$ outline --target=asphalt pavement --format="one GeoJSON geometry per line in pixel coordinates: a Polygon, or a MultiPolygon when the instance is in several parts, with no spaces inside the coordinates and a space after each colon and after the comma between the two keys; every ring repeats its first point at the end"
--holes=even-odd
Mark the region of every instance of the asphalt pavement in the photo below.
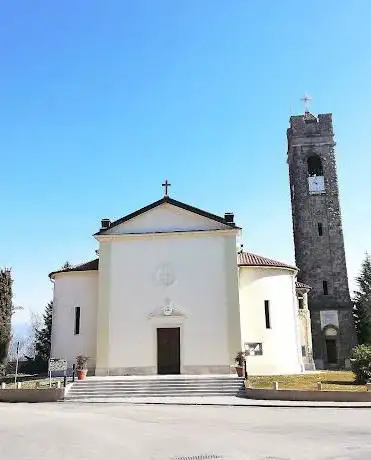
{"type": "Polygon", "coordinates": [[[343,408],[203,406],[106,404],[80,404],[70,403],[40,404],[0,404],[0,460],[99,460],[148,460],[204,460],[208,459],[233,460],[296,460],[317,459],[326,460],[371,459],[371,410],[367,408],[343,408]]]}

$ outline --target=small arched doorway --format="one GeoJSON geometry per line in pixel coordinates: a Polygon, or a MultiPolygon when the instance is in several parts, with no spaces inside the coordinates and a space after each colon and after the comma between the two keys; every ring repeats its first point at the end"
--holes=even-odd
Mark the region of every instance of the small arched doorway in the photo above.
{"type": "Polygon", "coordinates": [[[329,325],[324,330],[325,345],[326,349],[327,363],[330,367],[338,365],[338,357],[337,342],[338,330],[335,326],[329,325]]]}

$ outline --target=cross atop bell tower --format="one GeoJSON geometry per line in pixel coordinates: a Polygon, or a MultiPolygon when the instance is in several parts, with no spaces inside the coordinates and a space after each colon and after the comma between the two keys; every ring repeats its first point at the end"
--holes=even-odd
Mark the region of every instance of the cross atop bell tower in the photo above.
{"type": "Polygon", "coordinates": [[[304,105],[305,113],[308,113],[309,111],[309,105],[312,100],[312,99],[306,92],[303,97],[300,99],[303,103],[304,105]]]}

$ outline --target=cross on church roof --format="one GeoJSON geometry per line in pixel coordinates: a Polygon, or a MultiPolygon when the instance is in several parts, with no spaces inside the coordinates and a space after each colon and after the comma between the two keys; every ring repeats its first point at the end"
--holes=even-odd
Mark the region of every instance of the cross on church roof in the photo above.
{"type": "Polygon", "coordinates": [[[305,111],[306,113],[309,112],[309,104],[312,100],[312,99],[306,92],[303,97],[300,99],[304,104],[305,111]]]}
{"type": "Polygon", "coordinates": [[[171,185],[171,183],[169,183],[167,179],[166,179],[164,183],[163,182],[162,187],[164,187],[164,196],[167,197],[168,197],[168,189],[171,185]]]}

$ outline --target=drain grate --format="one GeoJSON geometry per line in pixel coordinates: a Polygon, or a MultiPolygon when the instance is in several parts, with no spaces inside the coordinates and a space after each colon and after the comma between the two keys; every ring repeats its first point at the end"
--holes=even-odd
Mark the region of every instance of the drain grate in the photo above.
{"type": "Polygon", "coordinates": [[[212,454],[200,454],[202,455],[186,456],[181,456],[173,457],[173,459],[171,460],[204,460],[217,459],[221,460],[224,458],[223,457],[218,455],[212,454]]]}

